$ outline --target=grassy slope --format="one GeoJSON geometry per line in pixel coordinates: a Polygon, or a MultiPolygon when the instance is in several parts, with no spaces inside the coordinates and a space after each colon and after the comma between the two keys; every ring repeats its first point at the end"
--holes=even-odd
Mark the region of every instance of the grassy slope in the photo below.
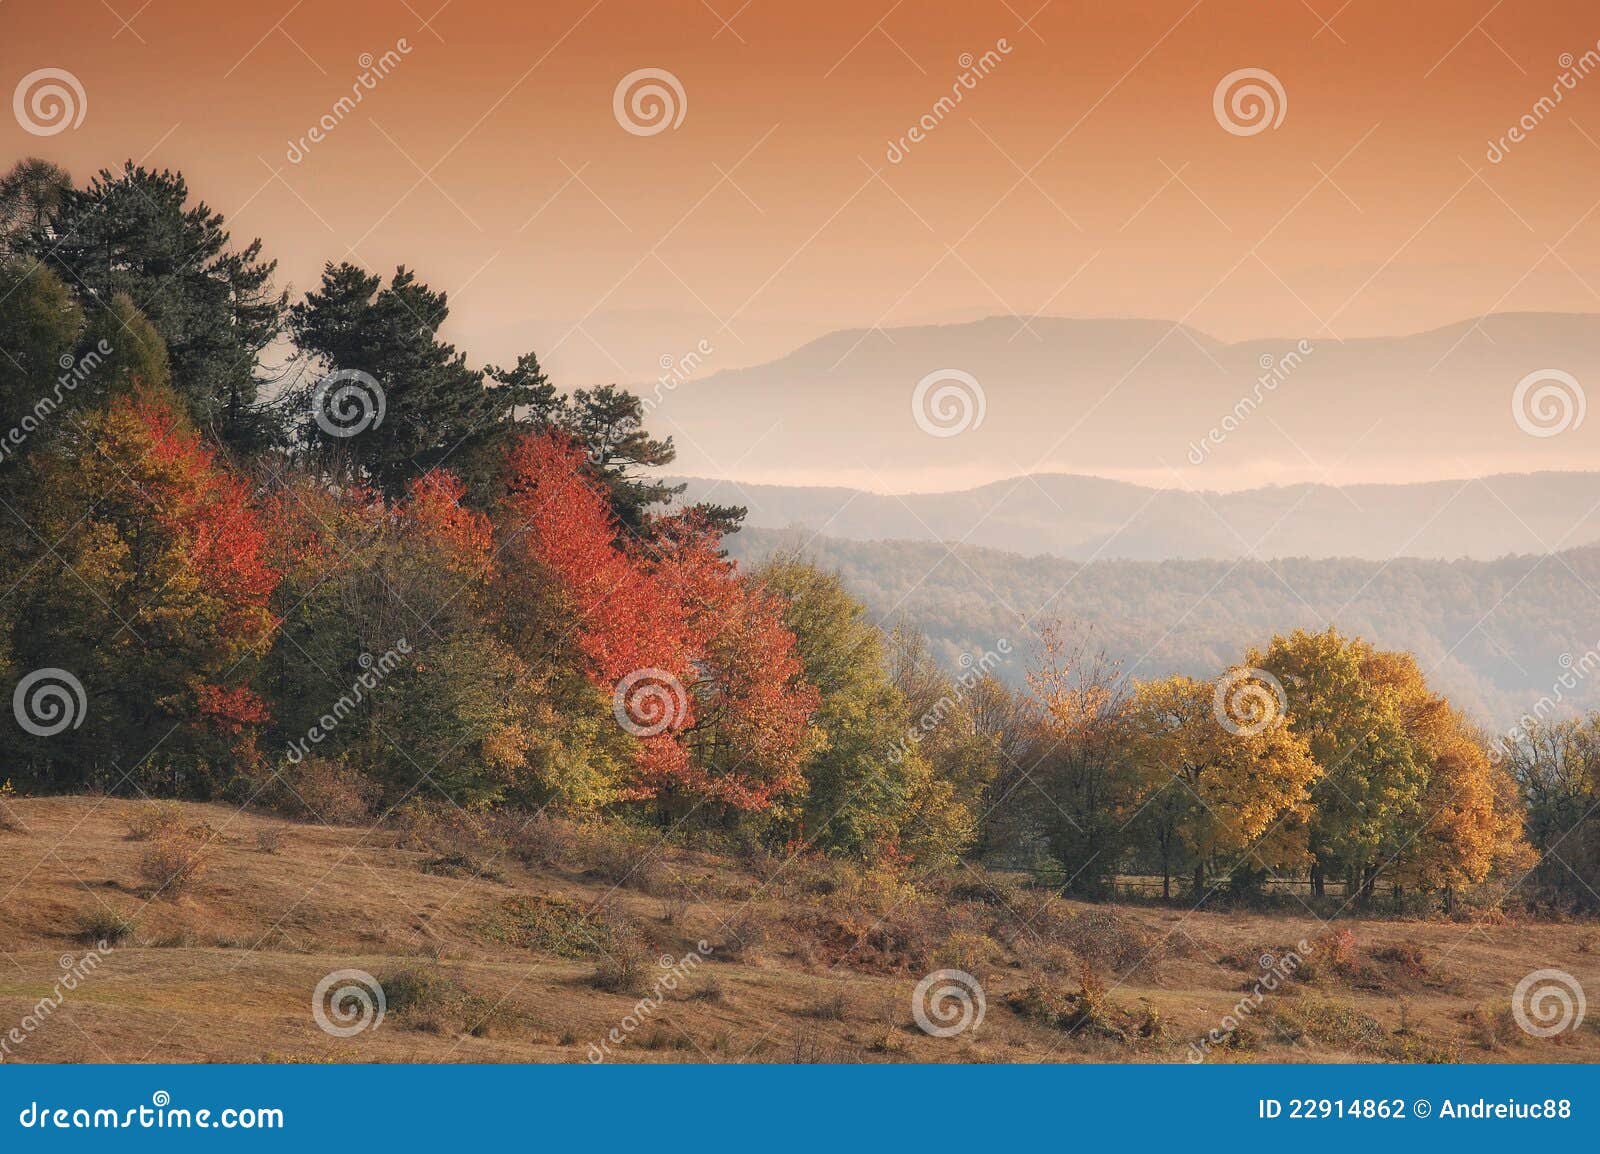
{"type": "MultiPolygon", "coordinates": [[[[19,829],[0,831],[0,1034],[21,1020],[58,979],[62,957],[84,952],[77,930],[86,914],[110,909],[133,920],[134,932],[8,1060],[95,1061],[578,1061],[637,1004],[640,994],[607,992],[592,985],[596,957],[560,957],[507,943],[507,901],[541,894],[603,909],[609,924],[635,924],[648,952],[646,990],[660,954],[686,955],[702,937],[717,948],[617,1051],[622,1060],[1183,1061],[1190,1041],[1210,1030],[1251,985],[1253,957],[1323,931],[1314,917],[1119,906],[1116,913],[1057,899],[1040,915],[1018,910],[1019,893],[968,871],[962,893],[991,900],[930,902],[835,892],[804,866],[765,871],[766,882],[727,861],[680,849],[667,850],[647,894],[597,878],[576,849],[559,868],[531,868],[481,847],[467,871],[435,863],[429,848],[402,848],[396,833],[295,824],[222,806],[186,806],[185,820],[210,824],[218,842],[211,874],[188,895],[149,899],[137,865],[146,845],[127,836],[140,804],[92,797],[15,801],[19,829]],[[480,1008],[504,1002],[484,1037],[467,1032],[479,1010],[391,1011],[381,1028],[345,1040],[323,1034],[310,1017],[311,989],[329,971],[356,966],[385,978],[417,966],[438,967],[480,1008]],[[988,998],[983,1026],[948,1040],[926,1036],[911,1023],[911,988],[948,948],[903,958],[880,943],[882,923],[904,929],[913,906],[956,921],[979,945],[957,948],[954,957],[978,971],[988,998]],[[1122,1043],[1025,1019],[1010,999],[1042,972],[1064,992],[1078,989],[1057,945],[1090,924],[1083,912],[1110,924],[1079,946],[1142,958],[1147,942],[1165,943],[1138,969],[1101,960],[1114,1020],[1129,1028],[1153,1009],[1164,1023],[1163,1038],[1122,1043]],[[731,960],[729,926],[748,907],[768,926],[763,944],[731,960]],[[261,830],[281,831],[277,853],[259,847],[261,830]]],[[[1434,921],[1349,919],[1364,975],[1329,973],[1272,998],[1250,1023],[1255,1045],[1237,1060],[1341,1061],[1440,1051],[1465,1061],[1600,1061],[1600,1011],[1577,1033],[1557,1041],[1529,1039],[1501,1023],[1505,1046],[1489,1047],[1466,1017],[1476,1006],[1495,1013],[1530,969],[1560,966],[1600,993],[1600,931],[1593,925],[1478,925],[1434,921]],[[1420,947],[1421,971],[1379,961],[1383,948],[1420,947]],[[1314,1021],[1296,1040],[1284,1021],[1314,1021]],[[1403,1002],[1411,1033],[1396,1036],[1403,1002]]]]}

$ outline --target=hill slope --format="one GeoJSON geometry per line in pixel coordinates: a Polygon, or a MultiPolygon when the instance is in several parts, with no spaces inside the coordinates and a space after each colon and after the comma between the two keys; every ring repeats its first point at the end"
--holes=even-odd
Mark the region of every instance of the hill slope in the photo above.
{"type": "MultiPolygon", "coordinates": [[[[1178,1061],[1237,1004],[1260,953],[1321,935],[1323,922],[1309,913],[1219,913],[1160,906],[1081,906],[970,870],[962,887],[913,897],[814,861],[758,863],[758,873],[685,847],[635,852],[619,871],[605,831],[547,831],[530,866],[529,843],[293,824],[220,805],[182,805],[180,824],[209,827],[212,873],[183,896],[154,896],[137,879],[145,844],[127,837],[149,803],[81,797],[13,801],[14,829],[0,832],[0,1020],[21,1024],[7,1061],[588,1061],[608,1038],[617,1061],[1178,1061]],[[936,965],[962,965],[980,981],[987,1006],[982,1025],[952,1038],[931,1037],[912,1024],[911,997],[918,980],[936,965]],[[376,976],[387,991],[383,1022],[344,1038],[320,1030],[311,1011],[313,990],[328,974],[355,968],[376,976]],[[1040,1021],[1028,987],[1073,990],[1080,960],[1106,980],[1105,1029],[1072,1029],[1040,1021]],[[85,919],[117,916],[132,928],[56,1006],[39,1008],[89,948],[79,935],[85,919]],[[600,989],[594,979],[616,947],[595,940],[628,923],[649,951],[638,986],[600,989]],[[667,989],[655,956],[702,958],[667,989]]],[[[1327,970],[1269,998],[1231,1058],[1282,1061],[1400,1060],[1593,1061],[1600,1057],[1600,1032],[1590,1026],[1562,1040],[1522,1037],[1502,1009],[1519,977],[1536,967],[1559,966],[1591,982],[1593,927],[1347,918],[1350,978],[1327,970]],[[1410,1033],[1397,1033],[1402,995],[1410,1033]]]]}

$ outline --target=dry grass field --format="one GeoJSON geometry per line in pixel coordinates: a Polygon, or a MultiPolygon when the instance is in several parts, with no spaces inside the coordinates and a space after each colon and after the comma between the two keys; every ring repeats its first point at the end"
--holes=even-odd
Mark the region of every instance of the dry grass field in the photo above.
{"type": "Polygon", "coordinates": [[[1555,967],[1600,991],[1600,927],[1464,915],[1456,920],[1342,918],[1329,928],[1310,915],[1075,903],[970,869],[927,889],[817,861],[719,857],[679,846],[652,853],[617,830],[543,822],[521,829],[471,830],[434,818],[369,831],[300,824],[231,808],[75,797],[14,800],[0,840],[0,1039],[12,1028],[6,1061],[585,1062],[605,1040],[615,1061],[1180,1062],[1261,982],[1263,954],[1275,965],[1303,939],[1314,946],[1292,975],[1264,994],[1208,1061],[1600,1061],[1600,1008],[1580,1028],[1549,1039],[1527,1035],[1511,1015],[1511,992],[1529,971],[1555,967]],[[383,982],[388,1009],[380,1025],[345,1038],[324,1032],[312,1015],[312,991],[328,973],[363,969],[383,982]],[[913,988],[936,968],[966,970],[982,984],[983,1021],[951,1037],[930,1036],[912,1019],[913,988]],[[39,1013],[63,974],[103,937],[111,948],[55,1009],[39,1013]],[[207,845],[202,869],[185,870],[184,846],[207,845]]]}

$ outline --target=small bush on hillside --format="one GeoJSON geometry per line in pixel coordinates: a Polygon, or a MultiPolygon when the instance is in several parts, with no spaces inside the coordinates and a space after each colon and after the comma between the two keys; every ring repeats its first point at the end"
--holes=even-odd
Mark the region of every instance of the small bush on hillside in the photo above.
{"type": "Polygon", "coordinates": [[[160,834],[182,829],[185,821],[183,807],[177,801],[153,801],[139,806],[128,825],[128,839],[136,841],[150,840],[160,834]]]}
{"type": "Polygon", "coordinates": [[[502,996],[478,993],[463,986],[442,968],[435,966],[416,966],[395,971],[380,978],[388,1012],[396,1015],[410,1028],[429,1033],[466,1032],[478,1038],[500,1033],[516,1019],[515,1010],[502,996]]]}
{"type": "Polygon", "coordinates": [[[213,831],[203,823],[185,828],[165,828],[148,836],[148,846],[139,862],[139,874],[152,890],[152,896],[176,897],[193,889],[207,876],[211,867],[213,831]]]}
{"type": "Polygon", "coordinates": [[[9,779],[0,784],[0,832],[16,832],[22,829],[21,823],[12,806],[17,794],[12,783],[9,779]]]}
{"type": "Polygon", "coordinates": [[[101,905],[80,914],[76,935],[83,942],[92,946],[120,944],[132,935],[134,928],[133,922],[119,913],[101,905]]]}
{"type": "Polygon", "coordinates": [[[591,911],[578,901],[554,895],[520,895],[504,900],[484,929],[490,938],[518,948],[574,959],[596,957],[609,950],[616,929],[603,911],[591,911]]]}
{"type": "Polygon", "coordinates": [[[736,962],[748,960],[758,955],[770,934],[770,925],[764,913],[751,903],[737,909],[722,924],[722,934],[713,956],[724,961],[736,962]]]}
{"type": "Polygon", "coordinates": [[[321,824],[337,826],[359,826],[367,823],[380,792],[378,785],[353,768],[341,762],[312,755],[284,770],[281,776],[280,808],[292,816],[321,824]]]}
{"type": "Polygon", "coordinates": [[[285,840],[283,827],[277,826],[267,826],[260,829],[257,834],[257,847],[260,852],[272,855],[279,853],[285,840]]]}
{"type": "Polygon", "coordinates": [[[613,933],[611,942],[604,955],[599,960],[590,981],[596,988],[615,993],[639,993],[646,987],[647,978],[654,960],[641,936],[630,927],[620,927],[613,933]]]}

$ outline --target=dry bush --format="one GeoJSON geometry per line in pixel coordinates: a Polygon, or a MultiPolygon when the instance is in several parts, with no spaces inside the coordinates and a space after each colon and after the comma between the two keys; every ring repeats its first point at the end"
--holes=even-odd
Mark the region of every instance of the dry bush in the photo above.
{"type": "Polygon", "coordinates": [[[149,835],[147,847],[139,862],[139,874],[153,891],[153,896],[175,897],[192,889],[204,880],[211,867],[213,832],[209,826],[202,823],[188,828],[165,828],[149,835]]]}
{"type": "Polygon", "coordinates": [[[500,996],[475,992],[459,983],[453,976],[437,966],[417,966],[391,972],[380,979],[388,1012],[395,1014],[411,1028],[430,1033],[466,1032],[476,1037],[486,1037],[504,1032],[518,1018],[515,1009],[500,996]]]}
{"type": "Polygon", "coordinates": [[[19,832],[23,827],[19,818],[12,807],[16,797],[16,792],[12,783],[9,779],[0,784],[0,832],[19,832]]]}
{"type": "Polygon", "coordinates": [[[493,814],[497,827],[496,832],[511,855],[523,864],[534,867],[559,868],[571,857],[578,840],[577,828],[569,821],[543,813],[528,815],[512,810],[493,814]]]}
{"type": "Polygon", "coordinates": [[[298,764],[286,768],[281,775],[280,809],[294,817],[334,826],[357,826],[366,824],[370,819],[372,807],[380,793],[379,786],[357,770],[340,762],[312,755],[306,757],[298,764]]]}
{"type": "Polygon", "coordinates": [[[257,847],[260,852],[275,856],[282,849],[285,838],[285,832],[282,826],[268,826],[260,829],[257,834],[257,847]]]}
{"type": "Polygon", "coordinates": [[[687,896],[680,894],[669,894],[661,899],[659,905],[659,918],[666,925],[677,926],[682,924],[690,909],[690,902],[687,896]]]}
{"type": "Polygon", "coordinates": [[[422,873],[460,880],[472,880],[481,879],[502,883],[506,880],[503,875],[470,853],[455,851],[437,855],[422,862],[419,867],[422,873]]]}
{"type": "Polygon", "coordinates": [[[150,802],[140,805],[129,822],[127,836],[129,840],[140,841],[152,840],[157,835],[183,829],[185,820],[184,811],[180,803],[168,800],[150,802]]]}
{"type": "Polygon", "coordinates": [[[638,993],[642,991],[654,960],[641,935],[632,926],[622,925],[613,930],[611,941],[605,953],[598,962],[590,983],[599,989],[616,993],[638,993]]]}
{"type": "Polygon", "coordinates": [[[817,990],[816,999],[802,1009],[801,1013],[805,1016],[819,1020],[834,1021],[844,1021],[848,1015],[850,1000],[846,990],[842,988],[836,988],[829,992],[824,988],[817,990]]]}
{"type": "Polygon", "coordinates": [[[1080,969],[1077,992],[1068,991],[1055,981],[1037,979],[1008,998],[1009,1006],[1022,1017],[1078,1036],[1109,1039],[1121,1043],[1130,1041],[1132,1020],[1130,1014],[1111,1003],[1105,983],[1087,964],[1080,969]]]}
{"type": "Polygon", "coordinates": [[[78,939],[91,946],[116,945],[131,937],[134,929],[134,922],[119,913],[101,905],[80,914],[75,935],[78,939]]]}
{"type": "Polygon", "coordinates": [[[771,926],[764,912],[751,903],[740,907],[722,923],[722,936],[712,955],[722,961],[737,962],[751,959],[758,955],[769,939],[771,926]]]}
{"type": "Polygon", "coordinates": [[[1469,1036],[1476,1045],[1487,1051],[1496,1051],[1509,1047],[1520,1045],[1530,1037],[1519,1025],[1510,1003],[1505,1002],[1497,1004],[1479,1005],[1462,1015],[1469,1036]]]}
{"type": "Polygon", "coordinates": [[[669,887],[669,878],[661,856],[662,850],[659,844],[640,837],[629,830],[610,825],[596,823],[584,829],[576,849],[583,872],[622,887],[648,894],[659,894],[669,887]]]}
{"type": "Polygon", "coordinates": [[[1045,910],[1034,922],[1034,927],[1045,940],[1063,946],[1094,968],[1111,972],[1120,981],[1134,974],[1155,974],[1171,948],[1168,941],[1113,907],[1101,907],[1083,910],[1075,915],[1065,916],[1058,905],[1045,910]]]}
{"type": "Polygon", "coordinates": [[[518,895],[503,902],[484,928],[490,938],[515,947],[572,959],[596,957],[610,950],[618,929],[603,911],[586,909],[580,902],[554,895],[518,895]]]}

